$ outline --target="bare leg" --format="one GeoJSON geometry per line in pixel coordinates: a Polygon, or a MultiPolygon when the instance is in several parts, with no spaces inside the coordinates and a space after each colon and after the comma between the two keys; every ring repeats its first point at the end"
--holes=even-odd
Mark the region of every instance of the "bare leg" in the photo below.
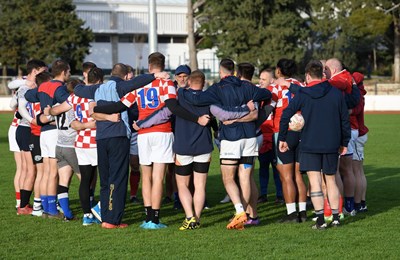
{"type": "Polygon", "coordinates": [[[199,221],[201,216],[202,210],[203,210],[206,196],[206,189],[207,173],[200,173],[194,172],[193,179],[195,189],[194,192],[193,203],[194,201],[195,216],[197,219],[197,221],[199,221]]]}
{"type": "Polygon", "coordinates": [[[194,216],[193,211],[193,200],[192,195],[189,189],[190,175],[186,176],[176,174],[175,178],[177,183],[179,195],[180,200],[182,205],[185,212],[186,218],[189,218],[194,216]]]}

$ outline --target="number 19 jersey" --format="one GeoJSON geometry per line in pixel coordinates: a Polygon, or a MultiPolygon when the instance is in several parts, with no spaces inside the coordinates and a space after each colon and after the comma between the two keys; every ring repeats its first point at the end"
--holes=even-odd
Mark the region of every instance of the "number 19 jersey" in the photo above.
{"type": "MultiPolygon", "coordinates": [[[[170,98],[176,99],[176,89],[172,81],[168,80],[157,79],[142,88],[136,90],[127,94],[121,98],[121,102],[128,107],[132,106],[135,101],[138,107],[139,113],[139,120],[143,120],[150,115],[155,111],[160,109],[165,106],[165,100],[172,99],[170,98]]],[[[149,128],[139,130],[137,134],[141,134],[155,132],[172,132],[171,122],[169,120],[168,122],[153,126],[149,128]]]]}

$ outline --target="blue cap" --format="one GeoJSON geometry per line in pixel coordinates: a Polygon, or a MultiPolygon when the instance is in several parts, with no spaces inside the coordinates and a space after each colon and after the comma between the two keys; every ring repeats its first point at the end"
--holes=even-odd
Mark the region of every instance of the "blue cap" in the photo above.
{"type": "Polygon", "coordinates": [[[180,75],[178,74],[184,73],[188,75],[192,74],[191,73],[191,70],[189,66],[187,65],[180,65],[180,67],[179,65],[175,71],[175,75],[180,75]]]}

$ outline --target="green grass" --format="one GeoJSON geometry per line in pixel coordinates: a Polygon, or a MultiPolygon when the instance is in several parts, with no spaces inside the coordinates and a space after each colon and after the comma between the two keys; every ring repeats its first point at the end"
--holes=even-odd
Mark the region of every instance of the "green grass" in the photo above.
{"type": "MultiPolygon", "coordinates": [[[[0,114],[0,193],[1,197],[0,210],[0,258],[61,258],[146,259],[186,259],[190,258],[201,259],[282,259],[315,258],[332,259],[351,258],[380,259],[399,259],[400,226],[399,222],[400,208],[399,197],[400,157],[399,135],[400,115],[367,115],[366,122],[370,129],[366,152],[365,170],[368,181],[368,212],[345,220],[342,227],[321,232],[310,229],[311,222],[300,224],[277,224],[277,220],[285,213],[285,208],[270,202],[261,205],[258,210],[263,225],[247,228],[243,231],[226,230],[226,225],[233,212],[233,206],[217,203],[225,194],[218,168],[218,157],[214,154],[207,187],[207,195],[212,208],[204,212],[202,218],[202,229],[182,232],[178,230],[184,216],[183,212],[173,210],[171,204],[162,208],[162,221],[170,227],[162,230],[142,230],[138,227],[143,218],[142,207],[127,204],[124,221],[131,225],[126,229],[116,230],[104,230],[97,226],[82,227],[81,221],[65,223],[60,221],[37,218],[29,216],[16,216],[13,183],[13,177],[15,168],[12,153],[8,151],[7,131],[11,120],[11,114],[0,114]]],[[[78,199],[77,180],[73,179],[70,191],[71,207],[78,217],[82,216],[78,199]]],[[[273,190],[273,182],[270,181],[270,197],[274,199],[273,190]]]]}

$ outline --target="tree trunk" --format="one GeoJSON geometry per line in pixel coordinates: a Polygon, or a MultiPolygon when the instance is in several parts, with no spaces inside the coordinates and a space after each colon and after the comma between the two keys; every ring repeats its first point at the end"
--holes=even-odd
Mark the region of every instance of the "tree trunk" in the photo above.
{"type": "Polygon", "coordinates": [[[192,0],[187,0],[188,11],[187,16],[188,37],[189,55],[189,65],[193,71],[198,69],[197,53],[195,41],[194,28],[194,17],[193,13],[194,13],[192,2],[192,0]]]}
{"type": "Polygon", "coordinates": [[[395,83],[400,83],[400,18],[395,16],[394,17],[394,76],[393,74],[395,83]]]}

